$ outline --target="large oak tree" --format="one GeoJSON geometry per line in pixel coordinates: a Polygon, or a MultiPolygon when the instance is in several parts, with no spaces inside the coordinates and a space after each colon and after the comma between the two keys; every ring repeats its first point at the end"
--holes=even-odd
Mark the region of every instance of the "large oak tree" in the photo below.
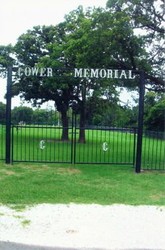
{"type": "Polygon", "coordinates": [[[21,94],[24,99],[28,101],[33,101],[34,105],[40,104],[49,100],[53,100],[57,110],[61,113],[63,128],[62,140],[68,140],[68,110],[70,105],[74,107],[76,112],[80,114],[80,141],[85,142],[85,135],[84,130],[86,115],[86,102],[91,96],[96,96],[98,101],[105,94],[117,101],[116,86],[125,86],[128,88],[132,88],[136,87],[137,83],[133,81],[132,82],[108,80],[76,79],[69,77],[69,72],[70,68],[78,67],[87,68],[116,68],[123,69],[144,70],[149,88],[156,90],[162,90],[164,84],[162,74],[164,66],[164,49],[157,41],[163,41],[164,29],[163,25],[164,19],[162,13],[163,9],[160,4],[158,9],[154,6],[157,1],[152,0],[150,4],[146,1],[137,0],[131,1],[115,0],[108,0],[106,9],[101,8],[84,10],[81,6],[68,14],[63,22],[55,26],[37,26],[23,34],[18,38],[18,42],[14,48],[18,66],[26,65],[31,66],[59,68],[65,68],[65,70],[57,70],[56,77],[45,79],[22,76],[14,85],[13,94],[21,94]],[[136,31],[145,29],[145,33],[141,33],[136,31]]]}

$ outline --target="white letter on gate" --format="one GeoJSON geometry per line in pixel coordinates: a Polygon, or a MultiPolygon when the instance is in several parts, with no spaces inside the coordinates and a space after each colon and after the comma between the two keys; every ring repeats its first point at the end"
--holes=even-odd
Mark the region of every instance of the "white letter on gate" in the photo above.
{"type": "Polygon", "coordinates": [[[52,77],[53,76],[53,72],[52,68],[47,68],[47,75],[48,77],[52,77]]]}
{"type": "Polygon", "coordinates": [[[75,68],[74,77],[81,77],[82,79],[82,68],[79,69],[75,68]]]}
{"type": "Polygon", "coordinates": [[[114,78],[118,79],[119,78],[118,74],[118,70],[114,70],[114,78]]]}
{"type": "Polygon", "coordinates": [[[132,70],[129,70],[129,74],[128,78],[131,79],[135,79],[136,75],[133,76],[132,74],[132,70]]]}
{"type": "Polygon", "coordinates": [[[90,77],[93,78],[98,78],[98,69],[91,69],[91,72],[90,77]]]}
{"type": "Polygon", "coordinates": [[[43,77],[47,75],[45,75],[46,69],[47,68],[41,68],[40,71],[40,76],[43,77]]]}
{"type": "Polygon", "coordinates": [[[21,76],[24,74],[20,72],[23,70],[20,68],[18,68],[18,75],[21,76]]]}
{"type": "Polygon", "coordinates": [[[113,71],[110,69],[108,69],[107,72],[107,78],[113,78],[112,73],[113,75],[113,71]]]}
{"type": "Polygon", "coordinates": [[[32,74],[33,76],[37,76],[38,74],[38,70],[40,69],[35,67],[33,68],[32,69],[32,74]]]}
{"type": "Polygon", "coordinates": [[[100,74],[99,74],[101,78],[105,78],[106,76],[106,70],[105,69],[101,69],[100,72],[100,74]]]}
{"type": "Polygon", "coordinates": [[[119,76],[120,79],[123,78],[127,79],[127,76],[125,70],[122,70],[121,73],[120,78],[119,76]]]}
{"type": "Polygon", "coordinates": [[[84,70],[84,77],[89,77],[89,70],[90,69],[86,68],[84,70]]]}
{"type": "Polygon", "coordinates": [[[25,72],[25,76],[30,76],[31,74],[31,68],[30,67],[26,67],[24,71],[25,72]]]}

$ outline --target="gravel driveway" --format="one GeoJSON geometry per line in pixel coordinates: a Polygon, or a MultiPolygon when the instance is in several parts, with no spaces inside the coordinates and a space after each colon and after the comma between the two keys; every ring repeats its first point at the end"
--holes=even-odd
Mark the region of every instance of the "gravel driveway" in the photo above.
{"type": "MultiPolygon", "coordinates": [[[[93,205],[82,205],[70,204],[66,205],[60,204],[55,205],[47,204],[42,204],[36,206],[28,207],[22,211],[17,211],[5,206],[0,206],[0,249],[6,249],[1,246],[5,246],[6,242],[12,242],[37,246],[54,247],[53,249],[125,249],[146,249],[165,250],[165,207],[151,206],[135,206],[117,205],[104,206],[92,204],[93,205]]],[[[34,249],[44,249],[38,247],[34,249]]]]}

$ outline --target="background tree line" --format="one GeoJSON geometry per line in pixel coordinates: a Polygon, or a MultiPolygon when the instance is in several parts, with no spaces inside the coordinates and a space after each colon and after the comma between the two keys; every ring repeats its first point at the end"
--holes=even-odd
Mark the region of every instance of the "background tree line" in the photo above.
{"type": "MultiPolygon", "coordinates": [[[[127,105],[123,106],[112,103],[107,102],[109,101],[102,100],[102,104],[97,98],[91,97],[88,101],[86,107],[86,118],[85,118],[87,126],[104,126],[115,127],[136,127],[137,125],[138,105],[131,107],[127,105]]],[[[19,124],[41,124],[57,126],[62,126],[61,120],[60,113],[51,109],[39,109],[41,108],[34,109],[24,106],[12,108],[12,124],[18,125],[19,124]]],[[[145,129],[153,131],[164,131],[164,123],[165,101],[164,96],[162,95],[155,94],[155,92],[148,92],[145,97],[144,127],[145,129]]],[[[6,109],[6,105],[0,102],[0,124],[5,124],[6,109]]],[[[68,115],[69,119],[69,126],[72,122],[72,111],[71,108],[68,115]]]]}
{"type": "Polygon", "coordinates": [[[21,35],[18,40],[15,46],[0,46],[0,60],[1,70],[11,63],[16,66],[22,66],[51,67],[57,69],[56,77],[51,78],[29,77],[21,76],[16,78],[12,88],[13,95],[21,95],[22,99],[31,102],[36,106],[48,101],[54,101],[55,109],[60,113],[63,129],[62,140],[68,140],[69,111],[71,107],[79,117],[80,130],[79,141],[85,142],[85,134],[84,130],[85,124],[91,123],[95,125],[100,124],[118,126],[121,120],[126,125],[136,125],[136,107],[132,109],[119,104],[119,98],[118,87],[123,87],[129,90],[137,90],[138,80],[133,81],[97,79],[74,79],[69,76],[69,69],[77,67],[94,68],[111,68],[139,70],[143,70],[145,73],[147,94],[150,91],[155,93],[154,102],[151,113],[151,107],[147,106],[147,110],[145,110],[145,125],[149,127],[149,121],[152,128],[160,129],[163,125],[158,125],[160,119],[156,118],[157,110],[163,114],[164,103],[162,93],[164,90],[164,78],[163,78],[165,66],[164,55],[165,55],[164,38],[165,31],[164,28],[164,0],[157,1],[155,0],[146,1],[138,0],[127,1],[121,0],[108,0],[106,8],[89,8],[85,10],[80,6],[65,16],[65,20],[57,25],[53,26],[37,26],[21,35]],[[157,123],[151,123],[151,119],[157,119],[157,123]],[[155,111],[154,106],[158,104],[155,111]]]}

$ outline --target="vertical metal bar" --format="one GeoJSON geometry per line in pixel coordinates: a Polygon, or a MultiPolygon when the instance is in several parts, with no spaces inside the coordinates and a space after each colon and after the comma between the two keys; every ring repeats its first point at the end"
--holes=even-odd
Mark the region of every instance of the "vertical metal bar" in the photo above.
{"type": "Polygon", "coordinates": [[[76,162],[77,156],[76,158],[77,154],[76,156],[77,153],[76,148],[76,140],[77,126],[77,120],[76,113],[74,113],[74,131],[73,136],[74,134],[73,143],[73,157],[74,161],[73,159],[73,164],[78,163],[76,162]]]}
{"type": "Polygon", "coordinates": [[[120,161],[122,164],[123,156],[123,139],[124,137],[125,136],[125,132],[122,127],[119,131],[120,140],[119,144],[120,142],[120,150],[119,148],[120,154],[120,161]],[[124,135],[123,137],[123,135],[123,133],[124,135]]]}
{"type": "Polygon", "coordinates": [[[154,160],[155,164],[155,171],[157,169],[158,157],[158,150],[159,146],[158,141],[159,136],[158,132],[156,132],[155,141],[156,139],[155,148],[155,158],[154,156],[155,162],[154,160]]]}
{"type": "Polygon", "coordinates": [[[6,102],[6,164],[10,164],[11,162],[11,94],[12,78],[12,66],[9,66],[7,70],[7,85],[6,102]]]}
{"type": "MultiPolygon", "coordinates": [[[[124,155],[123,153],[124,158],[123,162],[129,162],[129,152],[130,148],[129,146],[127,150],[127,145],[129,141],[130,144],[130,139],[128,142],[128,135],[130,135],[130,132],[127,128],[125,132],[123,131],[124,133],[123,132],[124,136],[124,150],[123,148],[124,153],[124,155]]],[[[124,128],[122,129],[124,130],[124,128]]]]}
{"type": "Polygon", "coordinates": [[[144,152],[143,161],[143,166],[149,165],[148,164],[147,161],[148,163],[147,152],[147,147],[148,149],[147,142],[146,134],[145,132],[145,137],[143,139],[144,152]]]}
{"type": "Polygon", "coordinates": [[[136,173],[140,173],[141,171],[141,166],[142,150],[142,146],[143,128],[143,121],[144,107],[144,103],[145,85],[145,78],[144,73],[142,70],[140,73],[139,94],[139,105],[138,122],[138,130],[137,145],[136,162],[135,171],[136,173]]]}
{"type": "Polygon", "coordinates": [[[135,164],[135,158],[136,152],[135,154],[136,150],[136,136],[137,130],[136,132],[137,128],[134,127],[133,129],[134,133],[134,140],[133,144],[134,142],[133,147],[133,167],[135,164]]]}
{"type": "Polygon", "coordinates": [[[150,163],[153,169],[154,163],[154,155],[155,151],[154,153],[155,139],[155,133],[153,130],[152,135],[151,140],[152,138],[151,143],[152,143],[151,146],[152,144],[151,153],[151,163],[150,163]]]}
{"type": "Polygon", "coordinates": [[[12,149],[11,158],[11,162],[13,162],[14,156],[14,126],[12,126],[12,149]]]}
{"type": "Polygon", "coordinates": [[[126,134],[126,138],[125,142],[126,140],[125,147],[125,162],[127,162],[131,163],[130,157],[132,149],[132,147],[128,147],[128,150],[127,147],[128,143],[130,145],[132,145],[132,132],[130,127],[129,130],[128,128],[126,134]]]}
{"type": "Polygon", "coordinates": [[[74,145],[74,113],[72,109],[72,117],[71,132],[71,163],[74,164],[73,152],[74,148],[73,149],[74,145]]]}
{"type": "MultiPolygon", "coordinates": [[[[112,129],[112,134],[113,132],[112,136],[113,146],[113,155],[111,157],[111,162],[115,163],[113,162],[115,162],[115,153],[116,155],[115,147],[115,138],[114,129],[112,129]],[[113,157],[113,161],[112,161],[112,157],[113,157]]],[[[111,146],[111,145],[110,144],[110,146],[111,146]]]]}

